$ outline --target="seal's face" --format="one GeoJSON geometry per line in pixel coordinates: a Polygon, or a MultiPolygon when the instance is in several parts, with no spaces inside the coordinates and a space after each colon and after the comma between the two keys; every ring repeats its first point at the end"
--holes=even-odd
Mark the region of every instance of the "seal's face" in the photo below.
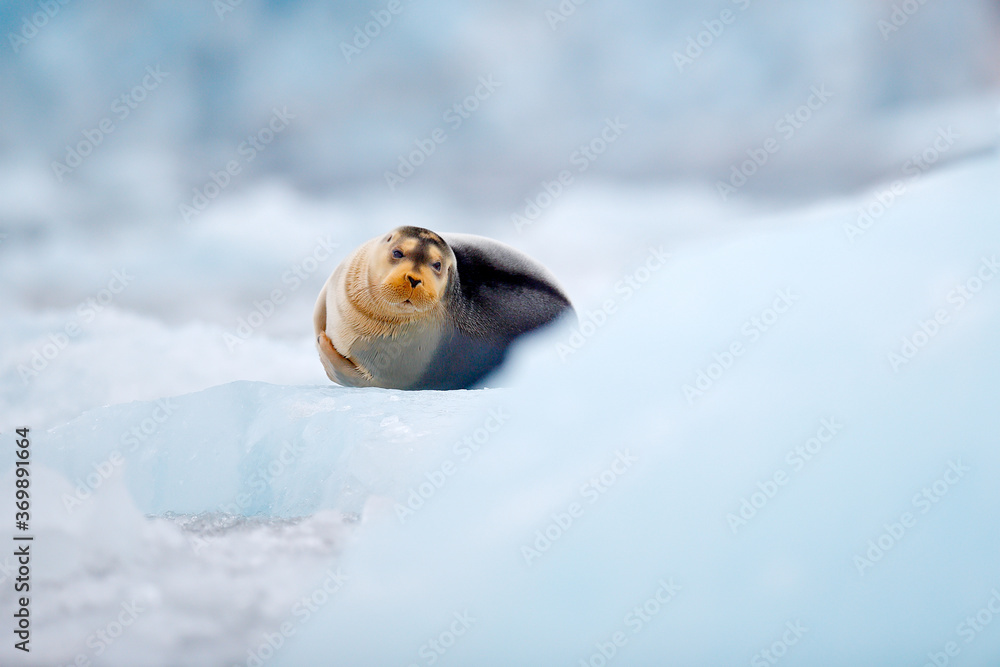
{"type": "Polygon", "coordinates": [[[447,288],[449,273],[455,262],[454,255],[447,243],[436,234],[426,229],[414,227],[400,227],[382,237],[374,246],[370,262],[370,283],[374,291],[391,310],[401,315],[423,313],[432,310],[440,304],[447,288]]]}

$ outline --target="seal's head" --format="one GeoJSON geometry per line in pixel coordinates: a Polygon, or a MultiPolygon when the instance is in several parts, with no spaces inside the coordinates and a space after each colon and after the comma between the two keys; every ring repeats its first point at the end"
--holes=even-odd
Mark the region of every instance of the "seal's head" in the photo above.
{"type": "Polygon", "coordinates": [[[368,282],[371,295],[382,305],[383,315],[394,319],[407,320],[432,311],[440,310],[450,279],[454,275],[456,262],[453,251],[438,234],[423,228],[405,226],[397,228],[370,243],[367,254],[368,282]]]}

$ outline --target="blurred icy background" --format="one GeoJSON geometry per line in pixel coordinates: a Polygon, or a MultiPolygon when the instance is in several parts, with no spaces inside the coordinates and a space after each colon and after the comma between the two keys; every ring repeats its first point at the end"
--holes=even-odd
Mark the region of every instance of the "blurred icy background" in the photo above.
{"type": "MultiPolygon", "coordinates": [[[[0,312],[0,438],[24,423],[35,430],[38,466],[37,663],[0,646],[3,664],[64,664],[81,654],[96,664],[241,664],[290,618],[297,633],[268,661],[278,665],[427,663],[417,650],[468,605],[479,613],[476,628],[441,664],[578,664],[609,639],[627,610],[656,592],[660,576],[684,586],[669,619],[616,654],[623,664],[746,664],[801,615],[815,643],[783,658],[787,664],[922,664],[953,639],[962,645],[961,664],[994,664],[1000,652],[996,623],[967,646],[954,627],[990,599],[998,545],[995,442],[997,285],[960,313],[948,296],[1000,247],[997,156],[1000,95],[1000,2],[702,2],[328,3],[309,2],[94,3],[16,1],[0,4],[0,312]],[[661,245],[676,261],[563,366],[548,342],[510,371],[509,389],[447,394],[340,390],[329,385],[311,347],[311,306],[326,276],[355,244],[402,223],[495,236],[540,258],[561,279],[582,314],[598,308],[661,245]],[[831,413],[849,423],[839,455],[759,523],[756,541],[732,535],[724,519],[831,413]],[[542,564],[526,567],[519,551],[624,444],[633,443],[642,463],[624,488],[542,564]],[[974,470],[892,565],[859,575],[851,560],[958,456],[974,470]],[[392,510],[499,404],[527,420],[504,430],[419,521],[399,524],[392,510]],[[804,305],[693,407],[679,390],[740,334],[740,326],[788,287],[803,293],[804,305]],[[894,373],[885,356],[943,306],[954,320],[909,366],[894,373]],[[354,587],[305,619],[289,610],[342,564],[354,587]],[[110,650],[99,653],[87,640],[133,599],[146,611],[110,650]],[[93,496],[69,511],[61,498],[82,480],[93,496]],[[410,175],[398,165],[430,141],[435,148],[410,175]],[[161,399],[181,395],[165,423],[149,421],[161,399]],[[86,476],[104,464],[116,473],[89,490],[86,476]],[[288,446],[294,461],[266,475],[288,446]],[[861,209],[873,217],[861,236],[855,235],[861,209]],[[134,448],[122,438],[146,427],[134,448]],[[733,168],[753,173],[735,185],[733,168]],[[107,463],[118,448],[128,464],[107,463]]],[[[10,607],[9,561],[0,561],[0,608],[10,607]]]]}
{"type": "Polygon", "coordinates": [[[234,378],[319,382],[323,377],[305,353],[304,318],[325,276],[353,245],[403,221],[446,231],[480,232],[513,242],[553,267],[576,300],[595,297],[650,239],[668,243],[745,228],[745,211],[868,192],[876,186],[995,150],[1000,63],[1000,6],[986,0],[906,6],[868,0],[827,3],[526,3],[432,4],[401,2],[392,15],[384,5],[304,2],[96,3],[41,5],[26,0],[2,3],[0,25],[9,47],[0,51],[3,91],[0,124],[0,263],[0,306],[17,327],[43,338],[124,269],[136,279],[85,330],[59,363],[87,376],[88,394],[63,396],[55,372],[25,386],[14,368],[36,348],[36,339],[4,340],[0,405],[19,406],[21,418],[46,426],[94,405],[192,390],[234,378]],[[218,345],[275,288],[288,298],[248,342],[207,369],[163,345],[179,328],[201,345],[218,345]],[[87,363],[102,352],[89,349],[91,335],[141,337],[149,345],[115,346],[127,369],[120,383],[87,363]],[[723,199],[717,188],[771,138],[780,148],[736,191],[723,199]],[[446,137],[411,175],[391,190],[385,177],[438,129],[446,137]],[[609,118],[626,126],[596,159],[581,158],[580,148],[599,140],[609,118]],[[308,273],[300,268],[322,237],[342,252],[308,273]],[[293,115],[260,151],[247,140],[267,130],[275,109],[293,115]],[[815,86],[832,95],[802,122],[782,120],[808,102],[815,86]],[[574,180],[548,207],[544,188],[569,170],[574,180]],[[533,224],[516,229],[511,216],[537,214],[533,224]],[[942,132],[952,133],[944,152],[932,148],[942,132]],[[581,263],[600,247],[605,261],[581,263]]]}

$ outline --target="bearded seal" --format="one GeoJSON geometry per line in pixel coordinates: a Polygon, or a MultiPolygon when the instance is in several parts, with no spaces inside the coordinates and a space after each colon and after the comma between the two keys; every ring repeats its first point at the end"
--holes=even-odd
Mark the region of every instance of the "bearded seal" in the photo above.
{"type": "Polygon", "coordinates": [[[343,386],[446,390],[476,387],[502,364],[512,343],[520,337],[548,325],[573,310],[570,300],[551,274],[542,265],[514,248],[489,238],[465,234],[439,234],[420,227],[402,226],[360,245],[334,270],[319,294],[314,311],[314,328],[320,358],[329,379],[343,386]]]}

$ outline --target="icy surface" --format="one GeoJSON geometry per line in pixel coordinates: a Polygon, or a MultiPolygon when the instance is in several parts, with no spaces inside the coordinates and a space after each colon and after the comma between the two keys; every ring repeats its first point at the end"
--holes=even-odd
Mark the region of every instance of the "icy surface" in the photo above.
{"type": "MultiPolygon", "coordinates": [[[[85,378],[105,377],[110,404],[66,422],[56,410],[42,414],[55,428],[35,430],[36,652],[28,661],[0,643],[3,664],[69,664],[79,653],[103,665],[529,665],[580,664],[685,665],[769,664],[761,650],[789,665],[922,665],[949,649],[955,664],[994,665],[1000,650],[998,536],[1000,452],[996,446],[1000,279],[992,274],[1000,246],[1000,164],[992,157],[930,176],[911,184],[861,233],[848,231],[871,196],[748,221],[744,229],[664,244],[655,226],[623,226],[633,245],[608,246],[609,265],[588,277],[594,251],[553,268],[573,293],[581,320],[578,334],[558,332],[521,350],[495,388],[471,392],[407,392],[341,389],[323,382],[307,340],[286,344],[260,330],[248,343],[260,377],[240,379],[216,329],[215,344],[199,346],[197,330],[165,328],[160,344],[178,361],[163,364],[144,388],[150,400],[122,404],[133,370],[102,359],[140,359],[148,321],[114,314],[88,354],[72,357],[86,373],[48,368],[53,395],[86,402],[85,378]],[[144,609],[100,657],[87,638],[108,626],[133,602],[144,609]],[[278,344],[300,370],[267,360],[278,344]],[[287,384],[269,375],[297,375],[287,384]],[[659,264],[660,245],[672,255],[659,264]]],[[[27,349],[43,337],[47,324],[25,316],[4,336],[27,349]]],[[[551,246],[542,226],[525,237],[525,246],[551,246]]],[[[15,374],[3,383],[9,405],[19,409],[15,374]]],[[[11,608],[11,587],[2,583],[0,608],[11,608]]],[[[0,488],[10,488],[9,456],[3,463],[0,488]]],[[[646,211],[650,219],[671,214],[667,205],[646,211]]]]}
{"type": "Polygon", "coordinates": [[[426,468],[442,445],[441,434],[458,429],[500,400],[501,391],[411,392],[345,388],[334,386],[299,388],[238,381],[188,395],[148,403],[134,402],[93,411],[45,435],[40,461],[62,472],[85,489],[76,496],[86,496],[88,477],[97,480],[105,469],[123,468],[126,483],[139,509],[146,514],[219,512],[238,515],[295,518],[328,508],[358,515],[368,495],[393,493],[413,472],[426,468]],[[81,448],[81,433],[102,434],[81,448]]]}
{"type": "MultiPolygon", "coordinates": [[[[33,472],[34,517],[31,568],[33,631],[28,657],[4,640],[0,655],[4,665],[118,665],[135,667],[173,665],[226,665],[246,646],[254,644],[261,635],[291,618],[306,622],[315,614],[302,600],[329,579],[342,577],[331,559],[341,550],[349,533],[340,514],[322,511],[300,522],[190,519],[176,521],[144,518],[116,472],[99,484],[93,496],[67,509],[66,499],[76,492],[64,477],[36,463],[33,472]]],[[[3,582],[0,602],[5,610],[13,609],[12,582],[17,573],[17,560],[7,552],[0,561],[3,582]]],[[[9,473],[1,482],[12,488],[9,473]]]]}

